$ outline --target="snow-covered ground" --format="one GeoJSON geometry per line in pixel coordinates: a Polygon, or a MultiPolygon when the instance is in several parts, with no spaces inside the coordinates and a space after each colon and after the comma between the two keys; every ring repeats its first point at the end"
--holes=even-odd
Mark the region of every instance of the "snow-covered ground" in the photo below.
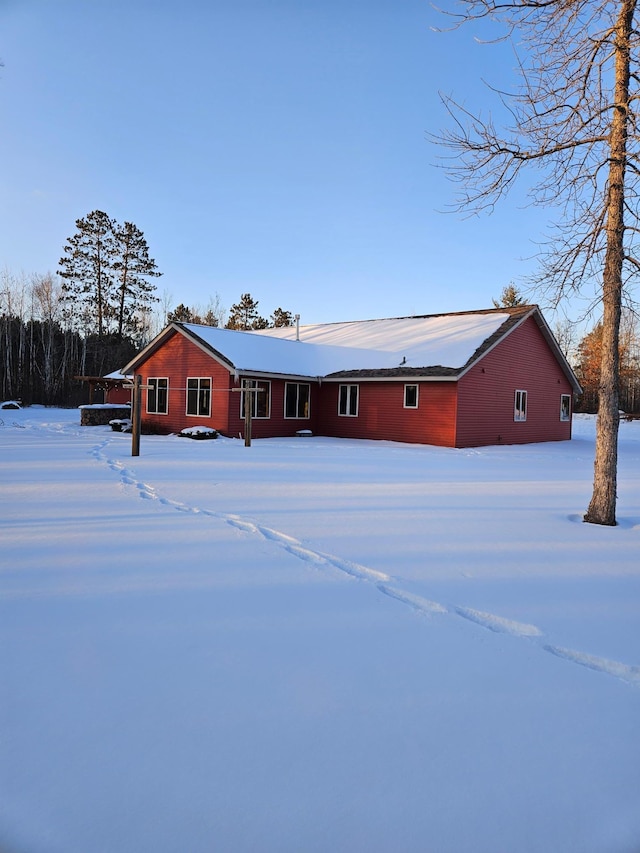
{"type": "Polygon", "coordinates": [[[335,853],[413,853],[638,853],[640,836],[640,422],[621,424],[618,528],[581,524],[591,489],[595,421],[578,416],[572,442],[465,450],[319,438],[214,441],[142,436],[140,457],[131,458],[131,437],[103,427],[79,427],[79,411],[31,408],[0,414],[0,850],[4,853],[335,853]]]}

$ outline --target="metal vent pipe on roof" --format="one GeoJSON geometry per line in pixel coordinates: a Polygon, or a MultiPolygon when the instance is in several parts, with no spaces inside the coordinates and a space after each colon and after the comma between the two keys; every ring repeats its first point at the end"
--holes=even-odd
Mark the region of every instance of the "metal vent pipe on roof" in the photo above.
{"type": "Polygon", "coordinates": [[[300,340],[299,334],[300,330],[300,314],[296,314],[295,313],[294,318],[296,322],[296,341],[300,340]]]}

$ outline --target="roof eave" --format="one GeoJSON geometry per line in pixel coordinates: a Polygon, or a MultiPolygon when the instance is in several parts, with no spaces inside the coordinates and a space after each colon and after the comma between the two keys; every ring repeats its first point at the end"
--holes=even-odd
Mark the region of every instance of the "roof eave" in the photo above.
{"type": "Polygon", "coordinates": [[[122,368],[122,372],[133,372],[161,347],[167,341],[176,334],[180,334],[208,355],[220,362],[223,366],[231,371],[235,371],[235,366],[231,361],[192,332],[185,328],[183,324],[176,322],[172,322],[164,329],[142,350],[126,365],[122,368]]]}
{"type": "MultiPolygon", "coordinates": [[[[511,309],[512,316],[495,332],[495,338],[488,346],[484,345],[477,350],[472,356],[459,374],[460,379],[527,320],[533,318],[550,348],[554,354],[562,370],[572,387],[574,393],[579,394],[582,390],[577,378],[537,305],[527,306],[519,316],[515,310],[511,309]]],[[[503,309],[509,313],[510,309],[503,309]]]]}

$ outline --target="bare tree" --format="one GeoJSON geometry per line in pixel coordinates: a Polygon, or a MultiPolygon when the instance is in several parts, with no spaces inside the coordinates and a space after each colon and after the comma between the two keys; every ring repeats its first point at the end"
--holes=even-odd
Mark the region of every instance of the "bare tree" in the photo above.
{"type": "MultiPolygon", "coordinates": [[[[49,403],[54,400],[62,369],[57,370],[55,357],[56,353],[56,334],[62,314],[62,291],[60,282],[56,277],[49,273],[45,275],[31,275],[32,317],[31,328],[33,333],[35,321],[39,321],[40,341],[38,362],[34,365],[34,371],[38,372],[42,381],[44,402],[49,403]]],[[[36,349],[32,341],[31,356],[35,357],[36,349]]]]}
{"type": "Polygon", "coordinates": [[[639,225],[638,196],[640,169],[636,103],[640,91],[639,38],[635,21],[637,0],[506,0],[462,0],[463,11],[456,19],[456,25],[488,19],[504,26],[505,37],[518,42],[520,84],[512,94],[493,90],[511,116],[512,127],[497,131],[492,119],[473,114],[450,98],[442,97],[455,126],[437,139],[456,154],[451,176],[461,182],[460,210],[490,210],[510,189],[523,170],[532,166],[536,176],[531,192],[533,203],[555,207],[560,215],[553,234],[542,253],[539,282],[544,282],[558,300],[593,280],[601,280],[603,333],[593,493],[584,521],[607,525],[615,525],[619,413],[619,337],[623,294],[631,298],[632,278],[640,269],[635,243],[639,225]]]}
{"type": "Polygon", "coordinates": [[[556,321],[553,330],[554,336],[563,353],[569,362],[573,364],[575,357],[575,353],[577,333],[575,324],[566,318],[556,321]]]}

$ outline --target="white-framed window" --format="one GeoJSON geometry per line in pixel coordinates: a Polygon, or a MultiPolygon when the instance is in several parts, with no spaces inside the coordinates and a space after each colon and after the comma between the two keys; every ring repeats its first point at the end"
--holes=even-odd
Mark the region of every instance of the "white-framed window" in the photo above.
{"type": "Polygon", "coordinates": [[[339,385],[338,406],[338,414],[341,416],[355,417],[358,415],[359,385],[339,385]]]}
{"type": "Polygon", "coordinates": [[[306,383],[295,383],[287,382],[285,385],[285,391],[284,414],[285,419],[308,419],[310,416],[310,384],[306,383]]]}
{"type": "Polygon", "coordinates": [[[211,377],[187,377],[186,404],[186,415],[193,416],[209,417],[211,414],[211,377]]]}
{"type": "Polygon", "coordinates": [[[527,420],[527,390],[515,390],[514,413],[514,421],[519,422],[523,422],[527,420]]]}
{"type": "Polygon", "coordinates": [[[147,390],[147,414],[168,414],[168,378],[159,378],[151,377],[147,379],[146,385],[150,386],[147,390]]]}
{"type": "Polygon", "coordinates": [[[418,384],[405,384],[404,389],[404,408],[418,408],[418,401],[419,397],[418,392],[418,384]]]}
{"type": "Polygon", "coordinates": [[[240,415],[241,419],[245,419],[245,396],[251,397],[251,417],[254,418],[266,419],[270,418],[271,392],[271,382],[266,380],[243,380],[243,387],[253,388],[259,389],[258,393],[252,392],[246,396],[244,390],[240,395],[241,399],[240,404],[240,415]]]}
{"type": "Polygon", "coordinates": [[[561,395],[560,410],[560,420],[565,422],[571,420],[571,395],[567,394],[561,395]]]}

